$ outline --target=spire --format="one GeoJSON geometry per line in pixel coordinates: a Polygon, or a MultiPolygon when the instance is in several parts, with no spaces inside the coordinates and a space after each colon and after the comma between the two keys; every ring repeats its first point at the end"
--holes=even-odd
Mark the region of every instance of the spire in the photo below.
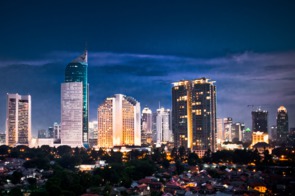
{"type": "Polygon", "coordinates": [[[87,64],[88,62],[88,53],[86,49],[85,50],[83,54],[79,56],[70,63],[83,63],[87,64]]]}

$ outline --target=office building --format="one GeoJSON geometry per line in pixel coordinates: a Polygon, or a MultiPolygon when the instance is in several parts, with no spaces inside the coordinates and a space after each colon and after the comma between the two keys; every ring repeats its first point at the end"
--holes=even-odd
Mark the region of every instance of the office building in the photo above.
{"type": "Polygon", "coordinates": [[[259,110],[253,111],[252,112],[252,131],[255,132],[260,131],[258,132],[268,133],[268,112],[265,110],[261,110],[261,108],[257,109],[259,110]]]}
{"type": "Polygon", "coordinates": [[[192,149],[196,152],[202,157],[207,150],[209,149],[214,152],[216,147],[216,86],[214,85],[214,81],[210,81],[209,79],[205,78],[201,78],[190,81],[188,80],[184,80],[177,82],[173,83],[172,94],[172,110],[174,142],[176,147],[183,146],[187,148],[192,149]]]}
{"type": "Polygon", "coordinates": [[[71,82],[67,83],[63,83],[61,89],[61,130],[60,136],[62,145],[67,145],[73,148],[78,147],[82,147],[83,145],[82,135],[83,125],[83,96],[82,91],[83,93],[83,87],[82,82],[71,82]]]}
{"type": "Polygon", "coordinates": [[[289,132],[288,115],[287,110],[284,106],[280,106],[278,109],[277,114],[277,140],[282,143],[286,141],[287,140],[288,130],[289,132]]]}
{"type": "Polygon", "coordinates": [[[98,122],[96,121],[93,121],[89,122],[89,146],[92,147],[97,146],[98,130],[98,122]]]}
{"type": "Polygon", "coordinates": [[[72,146],[72,147],[77,146],[83,146],[87,148],[89,147],[88,142],[88,126],[89,90],[88,77],[88,73],[87,50],[83,54],[68,64],[65,70],[65,81],[62,85],[62,110],[61,129],[62,131],[61,136],[61,140],[62,144],[72,146]],[[81,127],[82,126],[81,130],[77,131],[80,129],[80,117],[82,121],[81,127]],[[69,128],[75,128],[72,132],[69,128]],[[69,122],[73,123],[72,127],[69,122]],[[80,101],[82,101],[82,105],[80,105],[80,101]],[[81,141],[76,140],[79,138],[81,141]],[[82,107],[80,111],[78,110],[82,107]]]}
{"type": "Polygon", "coordinates": [[[113,97],[108,97],[98,108],[98,147],[109,148],[116,146],[137,145],[141,145],[141,141],[140,112],[140,103],[133,98],[121,94],[117,94],[113,97]]]}
{"type": "Polygon", "coordinates": [[[142,111],[141,124],[141,144],[145,145],[152,144],[152,112],[149,108],[145,107],[142,111]]]}
{"type": "Polygon", "coordinates": [[[6,134],[4,133],[0,133],[0,145],[5,145],[6,143],[6,134]]]}
{"type": "Polygon", "coordinates": [[[157,135],[156,146],[159,147],[160,147],[162,143],[173,142],[172,127],[171,111],[169,109],[159,108],[161,109],[157,109],[156,124],[156,129],[157,135]]]}
{"type": "Polygon", "coordinates": [[[56,121],[53,125],[54,137],[54,143],[59,144],[57,143],[61,143],[60,138],[61,127],[60,124],[59,125],[56,121]]]}
{"type": "Polygon", "coordinates": [[[8,94],[7,93],[6,125],[6,144],[13,147],[17,145],[25,145],[29,146],[29,145],[31,138],[31,97],[30,95],[8,94]]]}

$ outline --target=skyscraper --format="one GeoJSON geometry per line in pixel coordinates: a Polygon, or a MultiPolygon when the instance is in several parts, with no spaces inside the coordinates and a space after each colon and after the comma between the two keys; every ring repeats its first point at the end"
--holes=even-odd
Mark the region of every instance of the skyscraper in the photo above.
{"type": "Polygon", "coordinates": [[[268,112],[265,110],[261,110],[261,108],[257,109],[259,110],[253,111],[252,112],[252,131],[255,132],[260,131],[258,132],[268,133],[268,112]]]}
{"type": "Polygon", "coordinates": [[[7,106],[6,127],[6,143],[8,146],[23,145],[29,145],[31,138],[31,97],[30,95],[8,94],[7,95],[7,106]]]}
{"type": "Polygon", "coordinates": [[[205,78],[201,78],[190,81],[186,80],[173,83],[172,94],[172,106],[173,130],[175,145],[177,147],[182,145],[188,148],[193,149],[201,156],[203,156],[204,152],[209,149],[212,151],[215,151],[216,139],[216,86],[214,85],[214,81],[210,81],[209,79],[205,78]]]}
{"type": "Polygon", "coordinates": [[[140,103],[133,98],[121,94],[117,94],[113,97],[107,98],[98,108],[98,147],[110,148],[114,146],[131,145],[141,145],[141,139],[140,116],[140,103]]]}
{"type": "Polygon", "coordinates": [[[169,109],[159,108],[161,109],[157,109],[156,125],[157,135],[157,141],[156,143],[159,148],[164,141],[164,143],[169,142],[173,142],[172,127],[171,112],[169,109]]]}
{"type": "Polygon", "coordinates": [[[257,143],[262,142],[268,143],[269,142],[268,131],[268,112],[265,110],[261,110],[261,108],[257,109],[259,110],[253,111],[252,112],[252,142],[251,146],[253,146],[257,143]]]}
{"type": "Polygon", "coordinates": [[[277,140],[281,142],[286,142],[287,137],[289,128],[288,119],[288,115],[287,110],[284,106],[280,106],[278,109],[277,116],[277,140]]]}
{"type": "Polygon", "coordinates": [[[145,107],[142,111],[141,126],[141,143],[144,144],[151,144],[152,142],[152,112],[149,108],[145,107]]]}
{"type": "Polygon", "coordinates": [[[67,145],[73,147],[71,148],[78,147],[83,147],[82,133],[83,127],[83,93],[82,95],[83,89],[82,82],[70,82],[68,83],[63,83],[61,87],[61,131],[60,136],[62,145],[67,145]]]}
{"type": "MultiPolygon", "coordinates": [[[[87,50],[85,52],[66,66],[65,73],[65,82],[62,86],[62,95],[67,93],[67,91],[71,91],[76,101],[71,103],[66,101],[62,99],[62,100],[66,105],[63,106],[67,107],[70,111],[71,107],[69,104],[73,104],[77,103],[78,94],[72,90],[75,88],[79,92],[80,88],[78,83],[81,83],[82,89],[81,95],[82,97],[82,119],[81,138],[81,142],[85,148],[89,147],[88,142],[88,124],[89,92],[88,75],[88,71],[87,50]]],[[[73,112],[69,118],[67,119],[72,118],[71,120],[77,122],[79,121],[80,115],[77,107],[73,105],[73,112]]],[[[62,135],[66,140],[67,134],[71,134],[71,130],[64,130],[65,122],[62,121],[61,126],[62,131],[62,135]]],[[[75,137],[80,137],[77,132],[75,137]]],[[[67,100],[72,99],[67,96],[66,98],[67,100]]],[[[73,144],[67,144],[72,146],[76,145],[71,142],[73,144]]],[[[75,128],[78,129],[77,123],[75,128]]],[[[78,142],[77,145],[81,145],[78,142]]],[[[63,138],[60,139],[63,140],[63,138]]]]}

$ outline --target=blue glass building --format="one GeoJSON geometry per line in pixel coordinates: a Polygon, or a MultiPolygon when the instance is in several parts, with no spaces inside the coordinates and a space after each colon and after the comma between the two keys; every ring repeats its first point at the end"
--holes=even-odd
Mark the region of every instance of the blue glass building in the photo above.
{"type": "Polygon", "coordinates": [[[89,94],[88,73],[88,61],[87,52],[85,49],[85,52],[67,65],[65,72],[65,81],[66,83],[71,82],[82,82],[83,86],[83,119],[82,142],[85,148],[89,148],[88,141],[88,124],[89,104],[89,94]]]}

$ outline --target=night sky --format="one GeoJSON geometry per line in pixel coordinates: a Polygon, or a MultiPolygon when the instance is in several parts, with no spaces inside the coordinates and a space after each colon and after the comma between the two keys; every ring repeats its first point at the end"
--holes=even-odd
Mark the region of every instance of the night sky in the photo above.
{"type": "Polygon", "coordinates": [[[247,127],[251,127],[251,111],[259,106],[269,111],[269,126],[274,125],[276,121],[276,109],[283,104],[288,110],[290,127],[295,127],[295,91],[294,87],[295,73],[295,1],[239,1],[235,0],[213,1],[131,1],[127,0],[115,1],[110,0],[100,1],[44,1],[0,0],[0,131],[5,132],[6,93],[30,94],[32,98],[32,114],[33,136],[40,129],[46,129],[55,122],[60,122],[60,85],[64,80],[64,71],[67,64],[83,52],[86,44],[89,54],[90,116],[89,120],[97,120],[97,106],[107,97],[120,93],[133,97],[141,103],[141,107],[149,106],[154,112],[160,105],[171,109],[171,83],[183,79],[210,78],[216,82],[217,90],[217,117],[232,117],[235,122],[245,122],[247,127]]]}

